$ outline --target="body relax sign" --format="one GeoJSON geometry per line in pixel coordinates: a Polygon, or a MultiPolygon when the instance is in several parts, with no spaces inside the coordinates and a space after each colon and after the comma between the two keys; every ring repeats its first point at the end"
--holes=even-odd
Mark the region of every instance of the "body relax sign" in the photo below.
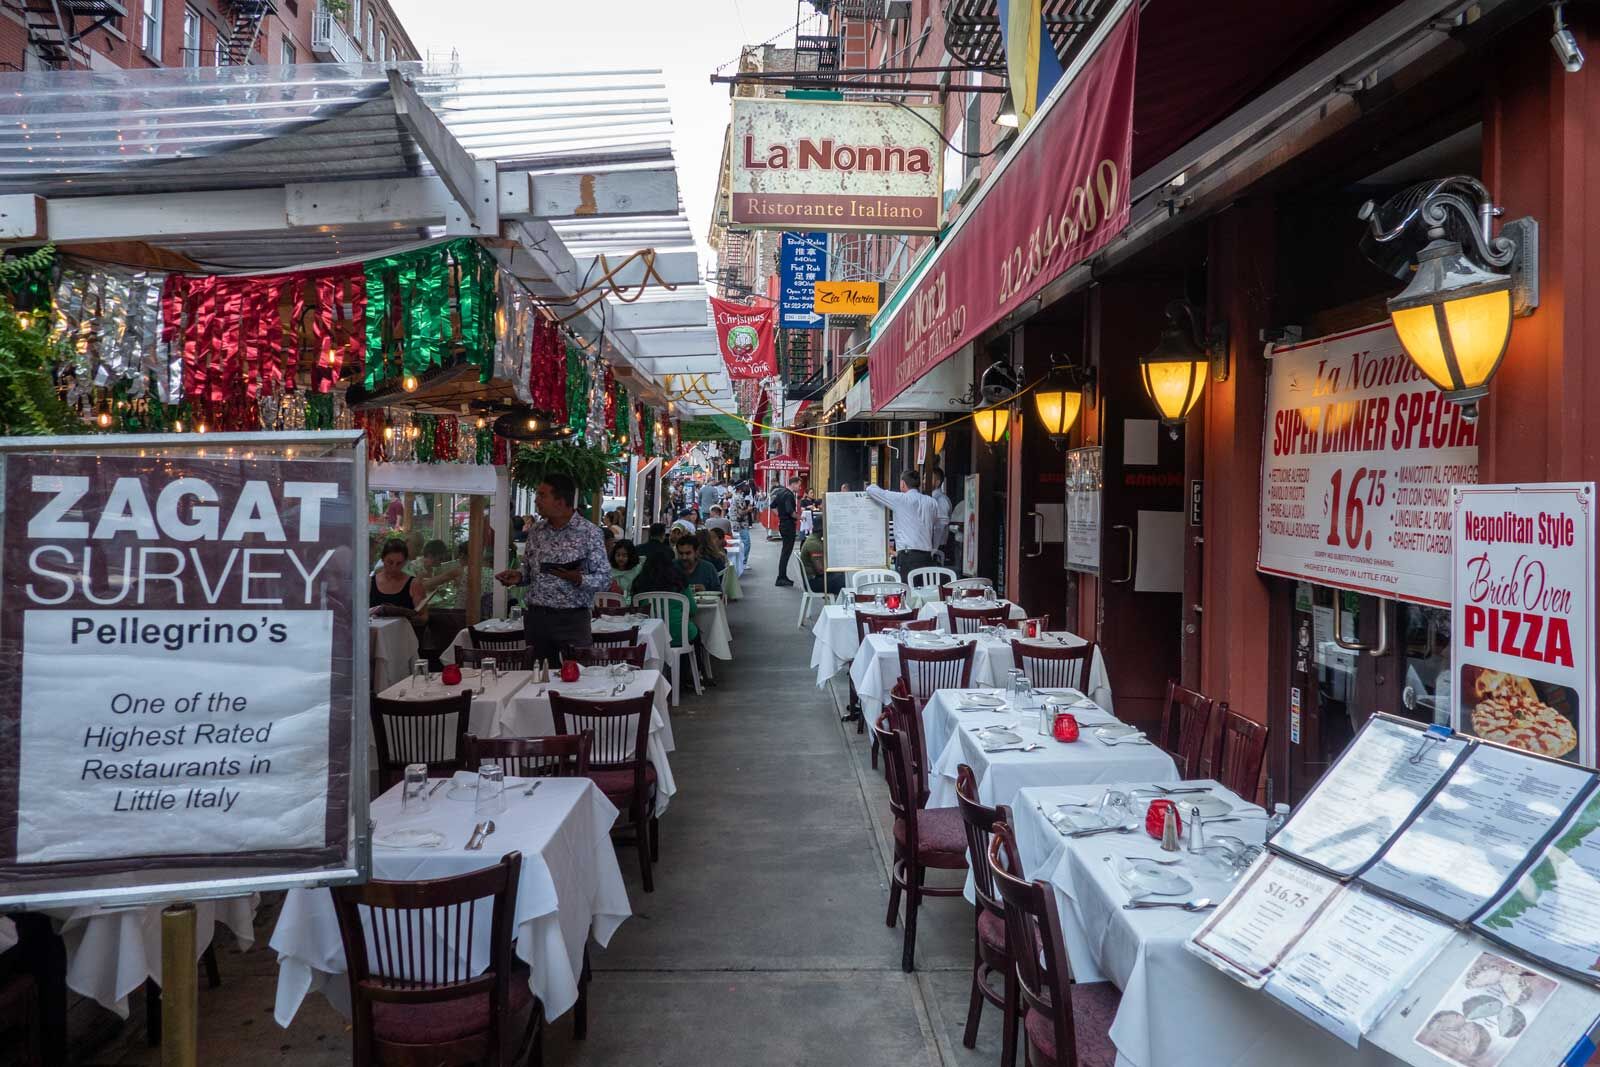
{"type": "Polygon", "coordinates": [[[353,465],[330,460],[160,454],[144,456],[29,451],[0,453],[3,475],[0,565],[6,608],[0,628],[0,876],[239,863],[243,857],[327,865],[346,856],[352,719],[352,602],[357,574],[353,465]]]}

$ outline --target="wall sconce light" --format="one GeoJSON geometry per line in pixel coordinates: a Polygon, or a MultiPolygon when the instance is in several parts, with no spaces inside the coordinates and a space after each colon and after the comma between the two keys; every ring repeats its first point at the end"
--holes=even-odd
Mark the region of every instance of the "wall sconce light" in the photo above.
{"type": "Polygon", "coordinates": [[[1530,217],[1507,223],[1499,237],[1491,236],[1491,220],[1500,213],[1480,181],[1460,175],[1411,187],[1379,208],[1369,200],[1358,215],[1370,225],[1369,259],[1376,245],[1393,244],[1406,254],[1382,264],[1409,284],[1387,304],[1402,347],[1421,372],[1472,420],[1477,419],[1478,405],[1506,353],[1513,317],[1530,314],[1538,301],[1536,224],[1530,217]]]}
{"type": "Polygon", "coordinates": [[[1063,357],[1052,357],[1050,373],[1033,390],[1035,410],[1044,429],[1058,449],[1065,449],[1070,431],[1076,422],[1085,402],[1085,392],[1093,386],[1094,374],[1092,369],[1080,366],[1063,357]]]}
{"type": "Polygon", "coordinates": [[[1011,93],[1008,88],[1002,97],[999,111],[994,121],[997,126],[1012,129],[1016,129],[1019,125],[1019,119],[1011,93]]]}
{"type": "Polygon", "coordinates": [[[972,413],[972,418],[976,432],[986,445],[993,446],[1005,435],[1010,423],[1011,411],[1008,403],[992,407],[976,409],[972,413]]]}
{"type": "Polygon", "coordinates": [[[943,452],[947,437],[947,431],[943,430],[937,430],[932,433],[931,446],[932,452],[937,455],[943,452]]]}
{"type": "Polygon", "coordinates": [[[1226,332],[1220,325],[1207,334],[1202,331],[1193,307],[1186,300],[1168,303],[1165,312],[1168,322],[1155,349],[1140,359],[1141,384],[1173,439],[1200,397],[1208,376],[1224,382],[1228,376],[1226,332]]]}

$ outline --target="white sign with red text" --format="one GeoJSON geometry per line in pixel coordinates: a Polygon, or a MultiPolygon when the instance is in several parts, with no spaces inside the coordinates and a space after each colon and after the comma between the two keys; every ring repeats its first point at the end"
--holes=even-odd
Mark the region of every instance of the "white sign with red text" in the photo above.
{"type": "Polygon", "coordinates": [[[1478,481],[1477,428],[1420,373],[1404,351],[1388,322],[1271,351],[1264,435],[1258,569],[1264,572],[1389,598],[1443,607],[1450,603],[1450,487],[1478,481]]]}
{"type": "Polygon", "coordinates": [[[1543,484],[1456,487],[1453,491],[1452,636],[1451,659],[1454,725],[1460,731],[1528,751],[1594,766],[1595,756],[1595,674],[1592,631],[1594,576],[1593,483],[1551,483],[1543,484]]]}

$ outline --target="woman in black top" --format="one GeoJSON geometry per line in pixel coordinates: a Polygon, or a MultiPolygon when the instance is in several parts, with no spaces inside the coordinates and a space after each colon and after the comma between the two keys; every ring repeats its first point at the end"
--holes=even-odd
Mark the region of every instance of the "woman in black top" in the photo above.
{"type": "Polygon", "coordinates": [[[427,595],[423,582],[406,573],[404,569],[409,556],[408,547],[403,540],[396,538],[385,542],[381,551],[381,567],[371,576],[369,591],[369,613],[374,616],[403,616],[419,623],[426,622],[427,614],[424,604],[427,595]]]}

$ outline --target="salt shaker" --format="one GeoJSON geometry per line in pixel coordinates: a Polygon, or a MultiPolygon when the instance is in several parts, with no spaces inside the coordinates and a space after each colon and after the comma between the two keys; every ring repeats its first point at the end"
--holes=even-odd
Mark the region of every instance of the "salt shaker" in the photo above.
{"type": "Polygon", "coordinates": [[[1178,825],[1179,821],[1176,806],[1170,805],[1164,809],[1162,830],[1161,847],[1163,851],[1172,852],[1179,851],[1178,825]]]}
{"type": "Polygon", "coordinates": [[[1202,824],[1199,808],[1191,805],[1188,810],[1189,822],[1188,845],[1188,851],[1195,853],[1201,851],[1205,846],[1202,824]]]}

